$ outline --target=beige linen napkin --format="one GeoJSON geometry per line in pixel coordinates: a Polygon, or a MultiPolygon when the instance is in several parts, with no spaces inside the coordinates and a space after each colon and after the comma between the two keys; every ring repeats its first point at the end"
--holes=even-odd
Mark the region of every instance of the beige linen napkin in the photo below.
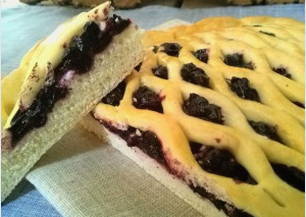
{"type": "MultiPolygon", "coordinates": [[[[49,202],[65,217],[192,217],[201,216],[200,214],[148,174],[135,163],[108,144],[99,139],[78,126],[66,135],[45,154],[35,167],[26,177],[49,202]]],[[[155,28],[161,29],[180,24],[187,23],[180,20],[172,20],[155,28]]]]}

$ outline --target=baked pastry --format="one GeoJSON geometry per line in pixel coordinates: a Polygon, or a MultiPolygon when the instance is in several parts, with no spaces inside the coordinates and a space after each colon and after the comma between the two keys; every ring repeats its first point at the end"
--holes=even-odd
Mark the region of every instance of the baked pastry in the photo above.
{"type": "Polygon", "coordinates": [[[116,15],[108,15],[111,11],[110,3],[108,2],[79,15],[59,26],[50,36],[36,44],[24,57],[19,67],[1,81],[2,89],[2,156],[1,197],[3,201],[14,187],[44,153],[89,112],[100,99],[101,95],[105,95],[129,74],[132,69],[143,59],[143,50],[141,42],[141,31],[128,19],[124,19],[116,15]]]}
{"type": "Polygon", "coordinates": [[[304,86],[304,25],[297,21],[284,18],[260,17],[249,17],[238,19],[226,17],[204,19],[192,25],[179,26],[163,31],[149,31],[145,33],[143,41],[147,50],[144,60],[125,81],[121,83],[100,102],[81,124],[101,137],[107,136],[113,146],[129,157],[167,187],[205,216],[256,217],[300,217],[304,216],[304,86]]]}

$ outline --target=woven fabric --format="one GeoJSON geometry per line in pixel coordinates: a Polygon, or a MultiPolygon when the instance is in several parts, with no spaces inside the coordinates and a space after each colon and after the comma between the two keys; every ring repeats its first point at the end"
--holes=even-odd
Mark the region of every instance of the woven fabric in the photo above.
{"type": "MultiPolygon", "coordinates": [[[[40,194],[28,184],[21,184],[19,189],[3,204],[2,215],[6,217],[30,217],[34,216],[57,217],[61,215],[65,217],[99,217],[160,216],[199,216],[199,214],[145,172],[130,160],[108,145],[104,144],[93,136],[77,128],[68,134],[45,155],[34,169],[29,174],[27,178],[38,190],[40,194]],[[41,194],[59,211],[57,212],[42,198],[41,194]]],[[[81,9],[58,7],[23,6],[2,10],[2,76],[17,67],[24,53],[38,40],[48,35],[57,25],[73,15],[79,13],[81,9]]],[[[210,16],[234,16],[239,17],[257,15],[285,16],[304,21],[304,5],[292,5],[259,6],[251,7],[232,7],[201,9],[187,9],[181,10],[167,7],[151,6],[143,8],[117,12],[125,17],[129,17],[142,27],[148,29],[174,18],[192,22],[210,16]]]]}
{"type": "Polygon", "coordinates": [[[61,217],[57,210],[52,206],[50,204],[35,188],[35,187],[26,180],[24,180],[15,188],[13,192],[2,205],[1,214],[2,217],[61,217]]]}

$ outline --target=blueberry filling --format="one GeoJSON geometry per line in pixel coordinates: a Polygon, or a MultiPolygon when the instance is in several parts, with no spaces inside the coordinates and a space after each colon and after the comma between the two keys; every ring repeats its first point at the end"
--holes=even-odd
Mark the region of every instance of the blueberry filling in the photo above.
{"type": "Polygon", "coordinates": [[[166,161],[163,154],[162,147],[161,143],[156,134],[151,131],[143,131],[130,126],[125,130],[122,130],[115,127],[109,122],[105,121],[100,122],[109,130],[119,136],[124,140],[126,141],[128,146],[131,147],[137,147],[142,150],[142,151],[168,169],[166,161]]]}
{"type": "Polygon", "coordinates": [[[295,101],[291,102],[301,108],[305,109],[305,105],[302,103],[295,101]]]}
{"type": "Polygon", "coordinates": [[[273,71],[277,73],[290,79],[291,79],[291,74],[288,73],[286,68],[280,67],[276,68],[272,68],[273,71]]]}
{"type": "Polygon", "coordinates": [[[200,49],[194,52],[193,53],[194,56],[201,61],[205,63],[209,62],[208,61],[209,56],[208,55],[208,49],[200,49]]]}
{"type": "Polygon", "coordinates": [[[249,84],[249,80],[246,78],[242,78],[232,77],[232,78],[229,83],[229,85],[232,91],[234,92],[241,98],[255,101],[260,102],[260,99],[256,89],[250,87],[249,84]]]}
{"type": "Polygon", "coordinates": [[[141,68],[142,64],[142,62],[140,62],[135,68],[135,70],[139,72],[141,68]]]}
{"type": "Polygon", "coordinates": [[[258,134],[266,136],[271,139],[276,141],[282,143],[282,141],[278,134],[277,135],[277,130],[276,126],[274,126],[267,124],[263,122],[256,122],[251,120],[249,121],[248,121],[250,125],[258,134]]]}
{"type": "Polygon", "coordinates": [[[168,71],[167,67],[160,65],[158,65],[158,66],[152,69],[153,74],[158,77],[165,79],[168,79],[168,71]]]}
{"type": "Polygon", "coordinates": [[[209,87],[209,78],[206,73],[202,69],[197,67],[192,63],[187,63],[189,64],[184,64],[181,70],[181,75],[183,79],[184,80],[191,83],[205,87],[209,87]]]}
{"type": "Polygon", "coordinates": [[[252,69],[253,71],[254,67],[252,62],[245,62],[243,55],[244,54],[235,53],[234,54],[226,55],[224,57],[224,63],[230,66],[240,67],[245,68],[252,69]]]}
{"type": "Polygon", "coordinates": [[[253,216],[242,210],[237,208],[234,206],[226,202],[219,199],[217,199],[217,197],[211,193],[210,193],[204,188],[200,186],[198,186],[194,187],[193,185],[189,185],[189,186],[193,191],[197,193],[204,198],[205,198],[212,202],[217,209],[221,210],[229,217],[253,217],[253,216]]]}
{"type": "Polygon", "coordinates": [[[122,98],[123,98],[126,86],[126,85],[125,81],[122,81],[119,85],[108,94],[104,97],[103,97],[101,101],[106,104],[113,105],[113,106],[117,106],[119,105],[122,98]]]}
{"type": "Polygon", "coordinates": [[[209,121],[220,124],[224,123],[222,114],[221,109],[219,106],[212,104],[209,103],[205,98],[194,93],[191,93],[188,99],[184,101],[183,106],[183,111],[187,114],[204,120],[209,121]]]}
{"type": "Polygon", "coordinates": [[[143,109],[147,109],[155,111],[161,113],[163,113],[162,103],[161,105],[162,98],[152,90],[145,86],[141,86],[138,90],[133,93],[133,104],[136,108],[143,109]]]}
{"type": "Polygon", "coordinates": [[[28,133],[32,129],[42,127],[47,121],[47,114],[52,111],[53,105],[54,107],[55,102],[65,97],[69,91],[67,87],[61,87],[57,85],[55,81],[51,77],[49,82],[45,82],[47,83],[44,88],[40,90],[36,98],[28,109],[24,110],[23,111],[19,109],[15,115],[11,123],[9,130],[12,134],[12,142],[10,146],[15,147],[20,139],[28,133]]]}
{"type": "Polygon", "coordinates": [[[305,192],[305,173],[302,171],[294,167],[288,166],[281,164],[277,164],[275,163],[271,165],[274,171],[280,178],[293,187],[303,192],[305,192]]]}
{"type": "Polygon", "coordinates": [[[269,35],[270,36],[275,37],[277,36],[273,33],[262,31],[260,30],[259,32],[263,34],[269,35]]]}
{"type": "MultiPolygon", "coordinates": [[[[48,76],[43,87],[39,92],[30,107],[25,110],[19,109],[15,115],[11,122],[11,126],[8,130],[12,133],[12,147],[14,147],[19,140],[31,130],[43,126],[47,121],[47,116],[52,110],[57,101],[64,98],[69,92],[69,88],[67,84],[63,84],[61,81],[69,71],[74,71],[75,74],[82,74],[88,72],[92,65],[95,54],[102,52],[111,41],[114,36],[120,33],[130,24],[130,20],[125,20],[115,14],[113,17],[108,18],[106,22],[106,26],[105,30],[101,31],[97,23],[91,22],[86,23],[83,33],[73,38],[65,52],[63,59],[53,70],[54,70],[53,76],[48,76]]],[[[48,70],[52,70],[50,64],[48,70]]]]}
{"type": "Polygon", "coordinates": [[[153,46],[152,52],[153,51],[155,53],[157,53],[159,48],[159,46],[153,46]]]}
{"type": "Polygon", "coordinates": [[[235,158],[228,150],[215,148],[215,147],[203,145],[195,142],[190,142],[191,149],[194,156],[196,160],[203,169],[208,172],[219,175],[232,178],[238,183],[246,183],[254,185],[258,183],[253,179],[245,168],[237,162],[235,158]]]}
{"type": "Polygon", "coordinates": [[[178,57],[179,55],[179,51],[180,51],[182,47],[177,43],[164,43],[160,46],[164,49],[160,51],[163,52],[164,52],[170,56],[178,57]]]}

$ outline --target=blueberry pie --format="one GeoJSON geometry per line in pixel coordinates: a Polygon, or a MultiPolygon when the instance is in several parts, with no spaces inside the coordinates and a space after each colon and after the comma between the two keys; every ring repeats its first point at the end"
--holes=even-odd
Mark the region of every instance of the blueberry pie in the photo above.
{"type": "Polygon", "coordinates": [[[128,19],[124,19],[116,15],[108,15],[112,11],[108,1],[86,13],[82,13],[58,27],[50,36],[36,44],[26,55],[18,68],[2,80],[2,159],[1,163],[2,169],[2,192],[1,197],[3,201],[15,186],[41,156],[85,115],[91,110],[101,97],[101,93],[106,95],[109,91],[125,78],[125,77],[143,59],[143,49],[141,43],[141,33],[135,25],[128,19]]]}
{"type": "Polygon", "coordinates": [[[143,40],[146,50],[145,58],[129,77],[107,95],[83,121],[85,127],[101,136],[107,135],[112,145],[129,157],[167,187],[205,216],[254,217],[304,217],[304,190],[305,186],[304,157],[304,24],[294,20],[284,18],[250,17],[239,19],[227,17],[205,19],[194,24],[175,27],[161,31],[148,31],[144,36],[143,40]]]}

